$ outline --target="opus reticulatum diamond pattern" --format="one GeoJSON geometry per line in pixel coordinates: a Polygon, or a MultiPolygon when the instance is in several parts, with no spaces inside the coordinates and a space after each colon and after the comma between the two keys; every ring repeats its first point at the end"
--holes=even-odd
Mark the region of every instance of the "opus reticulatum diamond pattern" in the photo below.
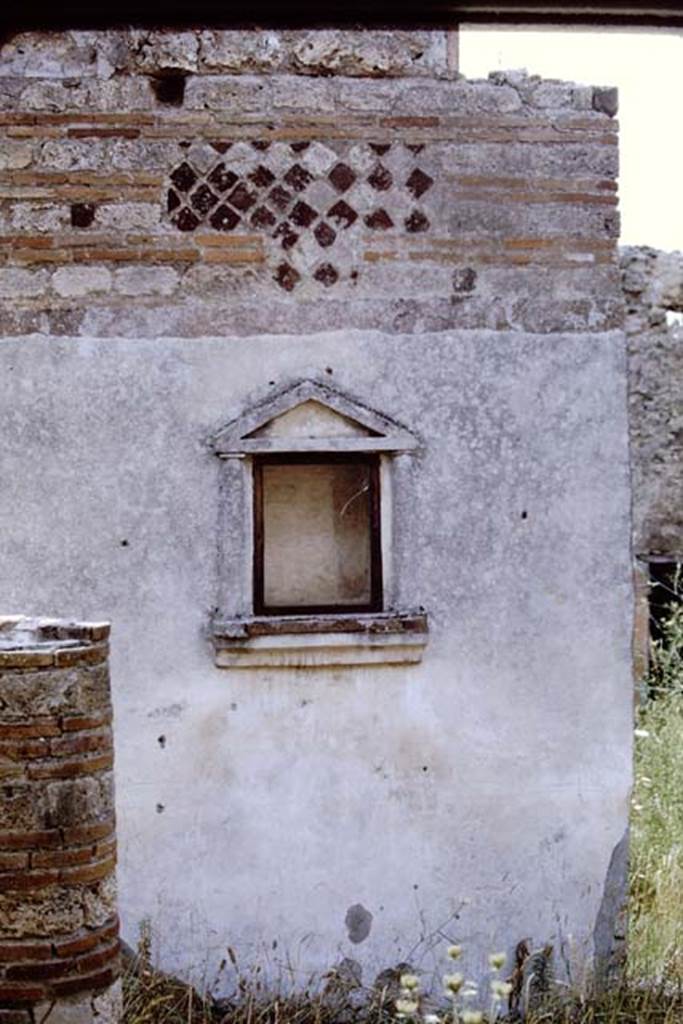
{"type": "Polygon", "coordinates": [[[286,291],[292,291],[305,277],[329,289],[348,271],[353,260],[353,239],[396,232],[412,234],[426,232],[431,229],[431,212],[428,205],[434,178],[427,172],[425,146],[402,143],[380,143],[235,141],[220,139],[197,145],[179,143],[178,161],[167,176],[166,209],[169,221],[178,231],[191,232],[200,227],[218,232],[260,233],[269,239],[269,259],[274,269],[273,279],[286,291]],[[195,149],[202,154],[193,160],[195,149]]]}

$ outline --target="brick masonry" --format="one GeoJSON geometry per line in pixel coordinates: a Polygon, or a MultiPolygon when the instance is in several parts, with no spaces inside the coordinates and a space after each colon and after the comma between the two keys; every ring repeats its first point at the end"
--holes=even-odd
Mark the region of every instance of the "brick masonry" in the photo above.
{"type": "Polygon", "coordinates": [[[113,985],[119,974],[118,922],[115,903],[115,841],[112,734],[108,666],[108,624],[68,624],[57,620],[1,619],[0,634],[0,1021],[31,1019],[31,1013],[43,1004],[57,1003],[50,1016],[58,1023],[76,1002],[88,1001],[113,985]]]}
{"type": "Polygon", "coordinates": [[[0,262],[1,334],[116,336],[312,332],[336,324],[401,332],[483,328],[540,332],[606,330],[620,325],[621,307],[615,300],[617,215],[617,128],[607,91],[500,72],[481,82],[464,81],[454,72],[448,32],[136,32],[21,34],[5,42],[0,59],[0,262]]]}

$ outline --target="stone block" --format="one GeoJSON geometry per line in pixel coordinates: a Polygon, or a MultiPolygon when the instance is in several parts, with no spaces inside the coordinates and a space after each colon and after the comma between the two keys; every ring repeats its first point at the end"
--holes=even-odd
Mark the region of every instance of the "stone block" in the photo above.
{"type": "Polygon", "coordinates": [[[110,291],[112,280],[111,273],[108,269],[101,267],[62,267],[53,274],[51,283],[54,290],[58,295],[67,298],[78,298],[93,294],[110,291]]]}
{"type": "Polygon", "coordinates": [[[25,168],[30,165],[33,158],[33,146],[29,143],[9,140],[5,140],[0,143],[0,170],[15,170],[25,168]]]}
{"type": "Polygon", "coordinates": [[[96,73],[96,53],[99,42],[92,33],[52,32],[19,32],[3,43],[0,75],[27,78],[79,78],[96,73]]]}
{"type": "Polygon", "coordinates": [[[610,117],[615,117],[618,111],[619,102],[618,89],[613,87],[596,87],[593,91],[593,109],[601,113],[605,113],[610,117]]]}
{"type": "Polygon", "coordinates": [[[332,75],[368,78],[425,75],[444,75],[448,74],[447,61],[446,34],[443,30],[402,31],[318,29],[314,31],[282,34],[290,52],[289,63],[299,73],[311,75],[332,75]]]}
{"type": "Polygon", "coordinates": [[[130,35],[128,50],[129,66],[137,71],[151,74],[166,70],[180,70],[192,73],[198,69],[199,40],[197,32],[187,31],[159,31],[133,30],[130,35]]]}
{"type": "Polygon", "coordinates": [[[274,71],[282,67],[286,61],[286,51],[279,32],[272,30],[263,30],[258,32],[233,30],[206,30],[199,33],[199,64],[200,70],[216,73],[231,74],[245,73],[250,74],[274,71]]]}
{"type": "Polygon", "coordinates": [[[10,224],[11,228],[18,231],[48,233],[60,231],[70,226],[70,209],[68,204],[57,201],[53,202],[47,202],[16,202],[11,205],[10,214],[10,224]]]}
{"type": "Polygon", "coordinates": [[[161,219],[161,208],[159,203],[125,202],[104,203],[97,206],[94,223],[96,228],[119,233],[152,231],[159,226],[161,219]]]}
{"type": "Polygon", "coordinates": [[[21,893],[0,893],[0,932],[4,938],[22,938],[27,935],[51,936],[67,934],[75,931],[84,925],[85,913],[82,893],[74,889],[55,887],[48,891],[33,894],[21,893]]]}
{"type": "Polygon", "coordinates": [[[217,76],[193,77],[188,80],[185,91],[185,108],[190,111],[205,110],[216,111],[240,116],[244,113],[270,109],[272,102],[272,83],[269,79],[257,76],[217,76]]]}
{"type": "Polygon", "coordinates": [[[0,299],[23,299],[40,295],[44,293],[48,282],[48,273],[43,270],[30,270],[3,266],[0,270],[0,299]]]}
{"type": "Polygon", "coordinates": [[[169,267],[149,267],[143,266],[122,268],[114,272],[114,284],[115,290],[126,296],[156,295],[169,296],[176,290],[179,282],[179,275],[175,270],[169,267]]]}

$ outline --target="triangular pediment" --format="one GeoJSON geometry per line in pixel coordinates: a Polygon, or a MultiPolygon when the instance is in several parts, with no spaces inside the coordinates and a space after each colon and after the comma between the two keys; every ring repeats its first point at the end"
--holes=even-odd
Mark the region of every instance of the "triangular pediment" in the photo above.
{"type": "Polygon", "coordinates": [[[402,451],[418,448],[418,440],[414,435],[392,419],[328,386],[308,379],[298,383],[252,407],[217,433],[213,440],[216,453],[223,456],[272,452],[321,451],[402,451]]]}
{"type": "Polygon", "coordinates": [[[248,437],[312,438],[360,436],[367,437],[374,433],[354,420],[340,414],[318,401],[311,399],[299,404],[270,420],[264,425],[251,433],[248,437]]]}

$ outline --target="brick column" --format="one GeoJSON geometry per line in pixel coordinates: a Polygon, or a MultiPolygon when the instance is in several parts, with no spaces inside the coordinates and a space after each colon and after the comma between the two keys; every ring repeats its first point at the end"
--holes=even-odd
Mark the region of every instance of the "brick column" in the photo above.
{"type": "Polygon", "coordinates": [[[49,1010],[49,1024],[111,1023],[118,1018],[119,943],[116,910],[112,732],[108,661],[109,625],[14,618],[0,620],[0,1024],[38,1024],[49,1010]]]}

